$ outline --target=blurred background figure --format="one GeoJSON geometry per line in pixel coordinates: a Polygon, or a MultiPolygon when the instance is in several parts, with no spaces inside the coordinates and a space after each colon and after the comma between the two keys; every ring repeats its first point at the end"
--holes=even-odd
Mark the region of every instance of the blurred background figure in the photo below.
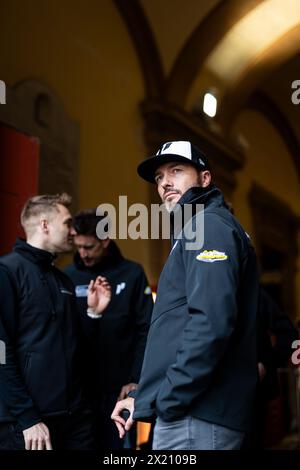
{"type": "Polygon", "coordinates": [[[289,406],[288,398],[297,392],[294,384],[289,384],[285,373],[279,375],[279,371],[293,372],[288,368],[291,356],[293,351],[292,346],[293,341],[299,338],[297,329],[293,325],[289,317],[283,312],[279,308],[265,289],[261,287],[260,292],[258,314],[257,318],[258,326],[258,365],[259,381],[257,391],[255,412],[253,418],[253,425],[252,430],[245,440],[245,447],[256,449],[262,448],[268,445],[268,438],[266,435],[269,403],[273,400],[277,399],[282,393],[282,389],[285,388],[286,398],[281,404],[283,406],[286,423],[282,423],[288,428],[292,419],[292,411],[289,406]],[[294,390],[287,390],[288,387],[294,387],[294,390]]]}
{"type": "Polygon", "coordinates": [[[101,218],[97,216],[95,209],[87,209],[77,214],[74,219],[74,228],[76,232],[74,242],[77,248],[73,263],[64,270],[74,282],[78,306],[81,314],[81,324],[87,338],[85,362],[86,378],[89,396],[92,402],[98,449],[119,449],[125,446],[134,448],[136,444],[135,429],[129,436],[129,442],[120,441],[115,425],[109,418],[117,400],[126,397],[128,392],[136,388],[139,378],[153,304],[151,290],[142,267],[138,264],[123,257],[115,242],[107,238],[103,240],[98,239],[96,233],[96,227],[101,218]],[[91,278],[95,279],[98,275],[105,276],[112,287],[112,297],[105,316],[100,319],[90,317],[86,315],[86,300],[88,284],[91,278]]]}

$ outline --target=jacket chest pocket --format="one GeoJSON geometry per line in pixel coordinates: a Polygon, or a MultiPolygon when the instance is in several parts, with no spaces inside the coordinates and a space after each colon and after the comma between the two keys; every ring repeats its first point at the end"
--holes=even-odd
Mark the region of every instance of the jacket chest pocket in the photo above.
{"type": "Polygon", "coordinates": [[[47,290],[44,286],[32,290],[28,290],[23,296],[21,302],[20,308],[20,312],[22,312],[22,319],[30,318],[36,320],[48,320],[53,314],[53,308],[52,303],[47,290]]]}

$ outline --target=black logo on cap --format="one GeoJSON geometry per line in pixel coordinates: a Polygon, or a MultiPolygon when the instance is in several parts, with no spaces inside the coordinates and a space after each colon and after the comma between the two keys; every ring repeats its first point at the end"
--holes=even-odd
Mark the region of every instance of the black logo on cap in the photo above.
{"type": "Polygon", "coordinates": [[[172,144],[172,142],[167,142],[169,143],[165,143],[160,149],[157,155],[159,155],[164,151],[169,148],[172,144]]]}

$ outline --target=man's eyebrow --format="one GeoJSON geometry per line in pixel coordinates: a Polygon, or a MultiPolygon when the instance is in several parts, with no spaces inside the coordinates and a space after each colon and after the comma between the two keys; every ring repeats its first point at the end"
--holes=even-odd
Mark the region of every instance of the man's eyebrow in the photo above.
{"type": "Polygon", "coordinates": [[[77,244],[75,243],[77,247],[88,249],[93,248],[94,244],[77,244]]]}
{"type": "MultiPolygon", "coordinates": [[[[173,168],[177,166],[181,166],[185,164],[181,162],[174,162],[170,164],[168,168],[173,168]]],[[[162,173],[161,170],[156,170],[155,175],[154,173],[154,177],[155,177],[162,173]]]]}

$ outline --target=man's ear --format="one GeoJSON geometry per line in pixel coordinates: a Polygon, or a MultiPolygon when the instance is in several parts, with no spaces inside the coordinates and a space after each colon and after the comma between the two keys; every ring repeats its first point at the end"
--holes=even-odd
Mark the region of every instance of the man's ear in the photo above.
{"type": "Polygon", "coordinates": [[[206,170],[204,172],[203,170],[200,174],[201,187],[205,187],[204,188],[209,186],[211,182],[211,175],[210,171],[206,170]]]}
{"type": "Polygon", "coordinates": [[[43,219],[40,220],[40,225],[42,232],[46,234],[47,233],[49,232],[48,225],[48,220],[43,218],[43,219]]]}

